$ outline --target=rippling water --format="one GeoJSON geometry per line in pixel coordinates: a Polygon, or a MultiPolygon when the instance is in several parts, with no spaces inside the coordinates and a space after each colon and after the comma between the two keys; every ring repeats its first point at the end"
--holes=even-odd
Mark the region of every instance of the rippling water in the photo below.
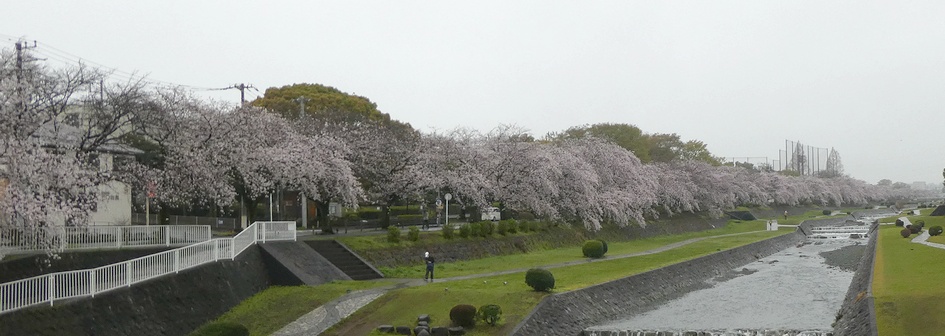
{"type": "Polygon", "coordinates": [[[834,250],[857,243],[866,244],[865,240],[834,239],[817,241],[801,247],[792,247],[750,264],[735,269],[726,274],[709,281],[714,287],[690,293],[676,300],[670,301],[653,311],[606,324],[592,327],[587,330],[623,330],[736,329],[830,329],[853,276],[853,272],[826,265],[819,253],[834,250]]]}

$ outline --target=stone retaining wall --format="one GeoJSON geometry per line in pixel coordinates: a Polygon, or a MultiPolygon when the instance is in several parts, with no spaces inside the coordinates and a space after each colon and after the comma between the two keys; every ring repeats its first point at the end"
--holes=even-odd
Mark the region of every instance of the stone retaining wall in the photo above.
{"type": "Polygon", "coordinates": [[[175,275],[166,276],[88,298],[77,299],[72,302],[63,302],[51,307],[37,306],[0,315],[0,335],[114,335],[118,336],[129,335],[143,336],[150,335],[186,335],[208,321],[221,315],[245,299],[268,287],[270,281],[258,246],[251,246],[234,260],[220,261],[183,271],[175,275]]]}
{"type": "Polygon", "coordinates": [[[513,335],[580,335],[586,327],[651,310],[660,304],[682,296],[687,293],[709,287],[705,280],[772,254],[803,241],[806,237],[796,230],[794,233],[780,236],[635,275],[582,289],[548,296],[515,328],[513,335]]]}
{"type": "Polygon", "coordinates": [[[871,228],[867,245],[850,285],[843,304],[838,314],[838,319],[834,326],[834,336],[874,336],[878,335],[873,297],[871,287],[878,234],[878,225],[874,224],[871,228]]]}

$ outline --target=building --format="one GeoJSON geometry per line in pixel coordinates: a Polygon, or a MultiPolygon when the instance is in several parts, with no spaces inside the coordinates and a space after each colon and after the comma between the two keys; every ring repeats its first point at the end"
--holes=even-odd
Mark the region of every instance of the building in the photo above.
{"type": "MultiPolygon", "coordinates": [[[[132,191],[130,185],[117,180],[110,180],[98,186],[98,200],[97,205],[89,215],[89,225],[127,225],[131,224],[132,202],[132,191]]],[[[44,147],[57,148],[68,148],[75,147],[83,135],[82,130],[64,123],[50,123],[43,124],[35,135],[44,147]]],[[[97,147],[92,157],[93,164],[97,164],[99,170],[103,172],[113,171],[115,158],[121,156],[132,156],[143,152],[132,147],[118,143],[107,143],[97,147]]]]}

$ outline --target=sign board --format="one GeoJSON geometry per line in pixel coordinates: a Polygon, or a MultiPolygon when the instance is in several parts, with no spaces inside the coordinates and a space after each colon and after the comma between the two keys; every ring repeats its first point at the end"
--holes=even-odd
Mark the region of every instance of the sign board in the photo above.
{"type": "Polygon", "coordinates": [[[333,202],[330,202],[328,206],[328,212],[329,216],[334,217],[342,217],[343,210],[341,204],[333,202]]]}

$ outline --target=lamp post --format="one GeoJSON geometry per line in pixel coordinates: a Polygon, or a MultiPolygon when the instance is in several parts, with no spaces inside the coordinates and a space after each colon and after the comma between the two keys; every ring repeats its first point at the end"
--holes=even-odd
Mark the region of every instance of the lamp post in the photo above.
{"type": "Polygon", "coordinates": [[[445,204],[445,225],[448,225],[449,215],[449,201],[451,200],[452,196],[450,193],[446,193],[444,197],[446,201],[445,204]]]}

